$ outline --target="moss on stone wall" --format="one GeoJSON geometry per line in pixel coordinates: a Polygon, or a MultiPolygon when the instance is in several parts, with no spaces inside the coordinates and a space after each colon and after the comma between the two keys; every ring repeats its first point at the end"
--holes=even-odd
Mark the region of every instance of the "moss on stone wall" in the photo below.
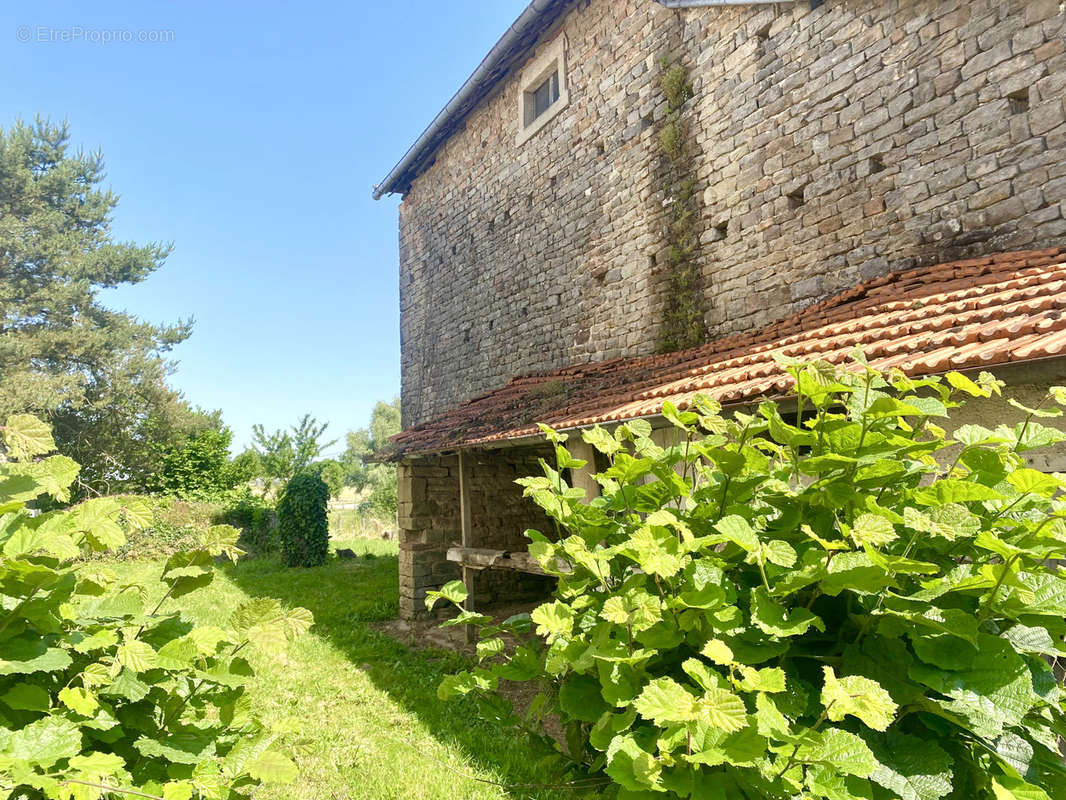
{"type": "Polygon", "coordinates": [[[704,296],[698,259],[699,235],[698,224],[701,217],[693,177],[695,173],[689,127],[683,117],[684,106],[694,95],[685,69],[679,64],[672,65],[665,57],[661,62],[660,88],[667,102],[667,111],[659,136],[659,144],[667,162],[665,192],[665,203],[669,210],[666,232],[667,271],[669,290],[666,298],[664,322],[658,348],[662,352],[670,352],[698,345],[706,341],[708,334],[705,322],[704,296]]]}

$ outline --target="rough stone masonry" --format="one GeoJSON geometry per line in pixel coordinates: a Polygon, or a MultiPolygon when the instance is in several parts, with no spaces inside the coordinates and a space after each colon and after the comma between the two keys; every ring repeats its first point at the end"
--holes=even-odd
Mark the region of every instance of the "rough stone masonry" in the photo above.
{"type": "Polygon", "coordinates": [[[702,197],[700,252],[707,326],[712,336],[749,330],[840,289],[893,268],[1066,241],[1066,15],[1059,0],[876,0],[829,0],[813,11],[807,2],[669,10],[650,0],[579,0],[541,40],[538,51],[565,36],[570,105],[527,142],[516,145],[521,69],[508,76],[436,153],[435,163],[415,180],[401,206],[402,403],[405,427],[420,423],[521,373],[652,352],[659,342],[666,289],[664,178],[658,132],[667,104],[658,84],[663,57],[685,65],[695,92],[682,114],[694,139],[693,176],[702,197]]]}
{"type": "MultiPolygon", "coordinates": [[[[663,60],[684,65],[695,92],[682,111],[699,205],[699,263],[707,329],[712,337],[754,329],[834,292],[889,270],[999,251],[1064,244],[1066,237],[1066,12],[1060,0],[828,0],[813,11],[807,2],[668,10],[652,0],[575,0],[528,58],[564,39],[570,104],[525,143],[516,143],[522,65],[511,72],[436,152],[434,162],[414,180],[400,207],[402,398],[404,427],[418,424],[520,374],[653,351],[660,338],[667,286],[667,177],[659,137],[667,104],[659,85],[663,60]]],[[[401,612],[418,613],[426,592],[459,575],[444,557],[447,545],[460,539],[456,458],[433,456],[400,466],[401,612]]],[[[524,528],[547,524],[512,481],[538,471],[533,450],[477,453],[477,498],[472,516],[479,546],[518,549],[524,528]]],[[[503,578],[484,573],[476,587],[482,601],[493,599],[503,578]]]]}
{"type": "MultiPolygon", "coordinates": [[[[426,592],[461,577],[460,567],[446,559],[448,547],[461,539],[458,456],[427,457],[399,467],[399,495],[398,499],[400,612],[406,619],[424,613],[426,592]]],[[[535,529],[550,536],[554,525],[536,506],[522,497],[522,488],[515,483],[518,478],[539,473],[538,458],[554,458],[551,449],[534,447],[472,454],[466,459],[467,476],[471,483],[471,505],[472,533],[478,547],[510,551],[524,551],[529,545],[523,534],[528,529],[535,529]]],[[[541,597],[551,589],[548,579],[538,576],[488,570],[477,574],[472,596],[475,608],[482,608],[501,600],[513,601],[541,597]]]]}

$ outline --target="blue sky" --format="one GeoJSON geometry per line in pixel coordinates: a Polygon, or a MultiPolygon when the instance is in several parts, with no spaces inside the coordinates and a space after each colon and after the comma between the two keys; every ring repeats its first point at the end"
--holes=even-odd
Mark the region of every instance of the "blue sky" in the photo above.
{"type": "Polygon", "coordinates": [[[173,242],[175,250],[165,266],[143,284],[107,293],[105,302],[157,323],[192,316],[196,321],[193,336],[173,353],[180,364],[171,382],[194,404],[222,410],[239,447],[248,442],[253,422],[272,428],[290,425],[306,411],[330,423],[334,437],[366,424],[374,402],[399,393],[396,197],[374,202],[369,194],[527,4],[526,0],[409,0],[405,2],[105,2],[50,0],[46,3],[0,2],[0,127],[37,114],[70,121],[74,143],[105,153],[109,184],[121,197],[113,228],[120,240],[173,242]],[[135,40],[161,30],[170,41],[151,43],[135,40]]]}

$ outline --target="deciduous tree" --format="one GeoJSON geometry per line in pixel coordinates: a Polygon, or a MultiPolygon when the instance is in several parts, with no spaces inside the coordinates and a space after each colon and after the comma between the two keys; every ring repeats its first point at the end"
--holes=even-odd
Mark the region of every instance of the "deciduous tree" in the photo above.
{"type": "Polygon", "coordinates": [[[400,408],[400,398],[396,397],[390,402],[379,401],[373,409],[369,427],[347,433],[347,448],[341,459],[348,471],[346,484],[362,489],[370,486],[369,509],[378,516],[388,518],[395,517],[397,506],[397,481],[395,468],[391,465],[368,463],[370,459],[387,445],[389,438],[401,431],[400,408]]]}
{"type": "Polygon", "coordinates": [[[298,423],[287,431],[279,429],[271,433],[266,432],[262,424],[253,425],[253,447],[261,458],[264,470],[267,476],[287,481],[310,465],[329,447],[334,444],[336,440],[326,442],[320,441],[328,427],[328,423],[318,423],[316,419],[309,414],[305,414],[298,423]]]}

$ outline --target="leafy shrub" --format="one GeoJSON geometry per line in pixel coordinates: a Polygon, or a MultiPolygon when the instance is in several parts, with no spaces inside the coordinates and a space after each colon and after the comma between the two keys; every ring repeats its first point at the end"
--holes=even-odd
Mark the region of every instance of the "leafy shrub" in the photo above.
{"type": "Polygon", "coordinates": [[[227,428],[210,428],[186,435],[177,441],[155,444],[159,460],[158,471],[145,479],[145,488],[150,492],[185,498],[204,498],[211,497],[234,486],[236,475],[230,467],[229,449],[233,433],[227,428]]]}
{"type": "Polygon", "coordinates": [[[329,490],[324,481],[314,475],[302,473],[292,478],[287,484],[277,508],[282,557],[286,566],[312,567],[321,565],[325,562],[328,551],[329,538],[327,509],[329,490]]]}
{"type": "Polygon", "coordinates": [[[264,499],[245,490],[224,505],[215,518],[216,522],[233,526],[241,531],[238,544],[256,554],[274,553],[279,547],[277,515],[272,505],[264,499]]]}
{"type": "Polygon", "coordinates": [[[197,548],[204,530],[214,524],[222,508],[221,504],[179,499],[174,497],[146,495],[124,495],[114,496],[122,505],[144,507],[149,512],[143,525],[123,524],[125,542],[114,550],[86,553],[88,557],[99,560],[144,560],[166,558],[180,551],[197,548]]]}
{"type": "Polygon", "coordinates": [[[254,673],[240,652],[250,645],[273,651],[311,626],[311,615],[304,609],[283,610],[275,599],[257,599],[235,610],[228,628],[196,627],[173,608],[176,600],[209,584],[214,576],[212,561],[217,555],[237,559],[236,530],[221,525],[203,530],[197,548],[171,555],[161,573],[167,591],[159,602],[147,603],[145,587],[119,584],[114,572],[98,563],[74,563],[84,550],[111,551],[124,545],[123,527],[145,527],[151,511],[136,499],[97,498],[67,509],[36,513],[26,506],[48,496],[65,503],[79,466],[60,454],[33,460],[55,448],[48,427],[31,416],[17,415],[1,428],[8,458],[0,464],[0,788],[10,797],[83,800],[134,793],[159,800],[229,800],[249,796],[260,781],[290,781],[295,775],[294,763],[274,746],[280,736],[256,719],[244,688],[254,673]]]}
{"type": "MultiPolygon", "coordinates": [[[[559,716],[574,772],[610,777],[609,798],[824,798],[828,800],[1045,800],[1066,797],[1066,770],[1057,751],[1066,727],[1061,687],[1047,661],[1065,653],[1066,581],[1050,560],[1066,558],[1066,481],[1025,467],[1025,453],[1066,438],[1037,419],[1058,414],[1051,400],[1066,404],[1066,389],[1057,388],[1017,426],[962,425],[949,439],[940,423],[963,396],[998,395],[1001,385],[991,376],[912,380],[897,372],[880,375],[857,357],[853,371],[784,360],[796,381],[795,416],[787,418],[775,402],[726,419],[715,402],[697,397],[687,412],[664,406],[678,443],[665,449],[653,442],[649,423],[637,421],[581,434],[611,465],[597,477],[603,496],[588,503],[563,481],[562,470],[580,468],[552,431],[559,463],[520,483],[558,524],[557,542],[531,530],[531,553],[559,582],[553,601],[501,625],[466,611],[452,622],[480,625],[482,667],[450,677],[439,687],[442,697],[483,692],[497,715],[507,710],[492,692],[499,679],[541,682],[534,710],[559,716]],[[528,630],[537,629],[507,655],[501,633],[528,630]]],[[[462,602],[466,592],[458,581],[426,600],[462,602]]]]}

